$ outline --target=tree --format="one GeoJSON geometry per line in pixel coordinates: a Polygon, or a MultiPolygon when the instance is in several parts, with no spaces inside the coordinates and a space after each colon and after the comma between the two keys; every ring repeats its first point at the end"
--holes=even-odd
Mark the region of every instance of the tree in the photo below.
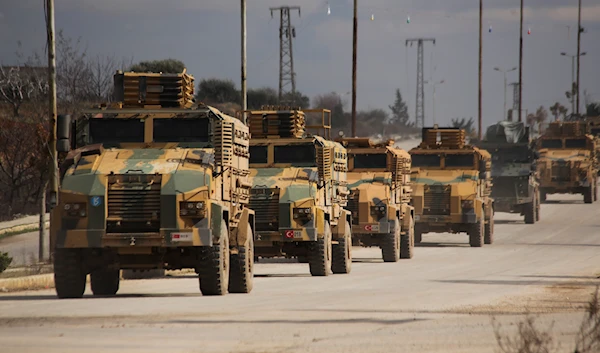
{"type": "Polygon", "coordinates": [[[319,109],[327,109],[331,111],[332,129],[343,129],[348,125],[349,121],[344,115],[344,104],[340,95],[335,92],[325,94],[316,96],[313,100],[313,107],[319,109]]]}
{"type": "Polygon", "coordinates": [[[306,109],[310,107],[310,99],[309,97],[304,95],[300,92],[296,90],[295,94],[290,93],[282,97],[283,102],[284,101],[292,101],[294,102],[293,106],[295,107],[299,107],[301,109],[306,109]]]}
{"type": "Polygon", "coordinates": [[[230,80],[223,80],[214,78],[212,79],[203,79],[198,85],[198,91],[196,96],[197,100],[206,104],[236,103],[240,102],[240,93],[236,88],[234,82],[230,80]]]}
{"type": "Polygon", "coordinates": [[[362,136],[375,136],[379,135],[379,139],[380,138],[387,134],[386,127],[387,127],[386,122],[390,119],[389,115],[386,110],[380,109],[373,109],[366,111],[361,111],[357,112],[357,135],[362,136]]]}
{"type": "Polygon", "coordinates": [[[592,117],[600,116],[600,103],[591,103],[587,105],[586,110],[586,115],[592,117]]]}
{"type": "Polygon", "coordinates": [[[456,118],[451,120],[451,127],[453,127],[459,129],[464,129],[467,134],[470,135],[474,135],[475,133],[475,123],[474,118],[470,117],[471,118],[466,118],[462,117],[464,118],[456,118]]]}
{"type": "Polygon", "coordinates": [[[278,94],[275,89],[268,87],[263,87],[256,89],[249,89],[247,93],[248,107],[250,109],[259,109],[265,105],[278,105],[278,94]]]}
{"type": "Polygon", "coordinates": [[[142,61],[136,64],[131,66],[129,70],[136,72],[150,72],[175,73],[179,73],[183,72],[185,68],[185,64],[181,61],[176,59],[168,58],[170,59],[147,61],[142,61]]]}
{"type": "Polygon", "coordinates": [[[411,127],[414,125],[410,121],[410,117],[408,112],[408,108],[406,104],[403,100],[400,89],[396,89],[396,97],[393,105],[390,105],[389,108],[392,112],[391,118],[389,122],[390,125],[396,125],[399,127],[411,127]]]}
{"type": "Polygon", "coordinates": [[[562,105],[558,102],[557,102],[552,106],[551,105],[550,110],[553,115],[554,115],[555,119],[555,121],[558,121],[559,120],[559,116],[563,116],[563,120],[564,119],[568,110],[567,108],[562,105]]]}

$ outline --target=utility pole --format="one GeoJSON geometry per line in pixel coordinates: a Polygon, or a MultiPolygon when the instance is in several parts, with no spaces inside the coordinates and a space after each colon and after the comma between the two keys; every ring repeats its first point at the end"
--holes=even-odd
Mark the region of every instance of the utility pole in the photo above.
{"type": "Polygon", "coordinates": [[[423,43],[429,41],[433,42],[434,46],[436,39],[434,38],[417,38],[415,39],[407,39],[405,44],[407,47],[410,42],[411,45],[415,42],[417,42],[417,79],[416,102],[415,127],[425,127],[424,106],[424,54],[423,43]]]}
{"type": "Polygon", "coordinates": [[[279,88],[279,104],[283,104],[294,105],[296,96],[296,92],[295,77],[293,61],[293,52],[292,39],[295,38],[295,28],[291,24],[290,14],[292,10],[297,10],[300,17],[301,14],[299,6],[284,6],[282,7],[274,8],[270,8],[271,15],[273,18],[273,11],[280,11],[280,26],[279,30],[280,46],[279,88]]]}
{"type": "MultiPolygon", "coordinates": [[[[56,133],[57,105],[56,72],[55,39],[54,0],[46,0],[47,26],[48,63],[50,93],[49,96],[49,129],[50,133],[48,142],[50,153],[49,167],[50,175],[49,181],[50,193],[50,203],[52,208],[58,203],[58,173],[56,143],[56,133]]],[[[39,258],[43,261],[45,244],[44,239],[44,227],[40,227],[39,250],[39,258]]],[[[46,225],[44,220],[40,218],[40,225],[46,225]]],[[[41,218],[45,217],[45,212],[42,211],[41,218]]]]}
{"type": "Polygon", "coordinates": [[[353,29],[353,49],[352,60],[353,58],[352,67],[352,137],[357,137],[356,130],[356,110],[357,78],[357,29],[358,25],[357,12],[357,0],[354,0],[354,6],[353,29]]]}
{"type": "Polygon", "coordinates": [[[564,56],[570,57],[572,62],[571,73],[571,78],[572,76],[571,83],[572,81],[570,93],[568,92],[569,93],[572,107],[572,114],[576,113],[575,97],[579,92],[575,90],[575,86],[579,86],[576,84],[575,73],[575,58],[578,56],[584,56],[588,53],[584,52],[577,55],[570,55],[565,52],[561,52],[561,55],[564,56]]]}
{"type": "Polygon", "coordinates": [[[483,48],[482,49],[483,42],[483,19],[482,21],[483,13],[483,0],[480,0],[479,27],[479,72],[478,95],[478,138],[481,142],[482,138],[482,70],[483,48]]]}
{"type": "Polygon", "coordinates": [[[504,117],[507,112],[507,73],[510,72],[514,71],[518,68],[515,67],[507,71],[502,69],[498,67],[497,67],[493,69],[500,72],[504,74],[504,108],[502,116],[504,117]]]}
{"type": "Polygon", "coordinates": [[[519,103],[518,112],[519,122],[522,122],[522,82],[523,60],[523,6],[524,8],[523,0],[520,0],[520,37],[519,60],[519,83],[518,87],[519,91],[519,96],[518,105],[519,103]]]}
{"type": "Polygon", "coordinates": [[[243,113],[242,116],[242,120],[245,124],[247,123],[245,110],[247,110],[247,38],[246,15],[247,13],[246,0],[241,0],[241,90],[242,100],[241,104],[243,113]]]}
{"type": "Polygon", "coordinates": [[[580,109],[580,100],[579,96],[580,90],[580,67],[581,45],[581,34],[584,30],[581,26],[581,0],[578,0],[578,26],[577,49],[577,86],[576,109],[576,113],[579,117],[580,109]]]}

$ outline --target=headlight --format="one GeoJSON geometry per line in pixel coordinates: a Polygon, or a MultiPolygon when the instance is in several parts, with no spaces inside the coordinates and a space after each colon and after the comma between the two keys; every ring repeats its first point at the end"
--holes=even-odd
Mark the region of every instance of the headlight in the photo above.
{"type": "Polygon", "coordinates": [[[472,209],[473,207],[473,200],[463,200],[462,203],[462,208],[465,209],[472,209]]]}
{"type": "Polygon", "coordinates": [[[87,215],[87,207],[86,203],[65,203],[63,206],[65,216],[72,217],[86,217],[87,215]]]}
{"type": "Polygon", "coordinates": [[[311,208],[294,208],[293,211],[293,215],[294,219],[308,219],[308,220],[312,219],[312,212],[311,208]]]}
{"type": "Polygon", "coordinates": [[[195,202],[182,201],[180,204],[180,208],[179,215],[183,217],[201,217],[201,218],[205,217],[205,211],[206,205],[204,201],[193,201],[195,202]]]}

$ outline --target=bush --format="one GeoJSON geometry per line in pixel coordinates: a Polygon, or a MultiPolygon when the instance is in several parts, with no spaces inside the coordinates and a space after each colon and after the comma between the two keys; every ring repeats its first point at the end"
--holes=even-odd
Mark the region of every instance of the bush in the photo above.
{"type": "Polygon", "coordinates": [[[4,272],[8,267],[11,263],[13,259],[7,254],[9,253],[1,252],[0,253],[0,273],[4,272]]]}

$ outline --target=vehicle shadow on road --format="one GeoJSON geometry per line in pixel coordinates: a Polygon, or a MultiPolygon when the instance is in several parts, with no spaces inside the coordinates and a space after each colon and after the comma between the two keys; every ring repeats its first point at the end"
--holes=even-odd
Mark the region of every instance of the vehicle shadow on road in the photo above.
{"type": "Polygon", "coordinates": [[[584,204],[583,200],[547,200],[541,203],[542,205],[547,204],[584,204]]]}
{"type": "Polygon", "coordinates": [[[435,242],[422,242],[414,245],[417,247],[429,248],[427,247],[434,248],[447,248],[445,247],[452,248],[465,247],[469,247],[469,244],[465,243],[466,244],[459,243],[455,243],[435,242]]]}
{"type": "Polygon", "coordinates": [[[119,294],[112,296],[95,296],[91,294],[85,294],[82,298],[72,299],[60,299],[55,295],[50,294],[46,295],[0,295],[0,302],[5,301],[27,301],[50,300],[58,300],[62,301],[69,300],[88,300],[117,299],[140,298],[161,298],[196,297],[201,297],[202,293],[165,293],[139,294],[133,293],[131,294],[119,294]]]}
{"type": "Polygon", "coordinates": [[[391,325],[398,325],[412,323],[420,321],[426,321],[430,319],[419,318],[401,319],[393,319],[387,320],[383,319],[361,318],[351,318],[347,319],[318,319],[314,320],[310,319],[306,320],[294,319],[284,320],[286,319],[266,320],[175,320],[164,322],[167,324],[185,324],[189,325],[220,324],[248,324],[252,325],[263,324],[291,324],[295,325],[300,324],[312,325],[317,324],[368,324],[391,325]]]}
{"type": "Polygon", "coordinates": [[[600,244],[583,244],[563,243],[532,243],[520,242],[511,243],[514,245],[538,246],[550,246],[569,247],[600,247],[600,244]]]}
{"type": "Polygon", "coordinates": [[[494,219],[494,223],[497,225],[502,224],[525,224],[523,220],[512,220],[498,219],[494,219]]]}
{"type": "Polygon", "coordinates": [[[287,274],[254,274],[254,278],[297,278],[308,277],[312,277],[310,273],[299,273],[301,274],[295,273],[291,273],[287,274]]]}
{"type": "MultiPolygon", "coordinates": [[[[544,280],[540,279],[536,280],[519,280],[515,279],[513,280],[434,280],[434,282],[442,283],[463,284],[495,285],[502,286],[511,285],[516,286],[525,285],[523,286],[533,285],[550,286],[554,285],[565,284],[565,281],[557,280],[544,280]]],[[[584,286],[595,287],[599,285],[600,281],[583,281],[575,283],[578,286],[584,286]]]]}

